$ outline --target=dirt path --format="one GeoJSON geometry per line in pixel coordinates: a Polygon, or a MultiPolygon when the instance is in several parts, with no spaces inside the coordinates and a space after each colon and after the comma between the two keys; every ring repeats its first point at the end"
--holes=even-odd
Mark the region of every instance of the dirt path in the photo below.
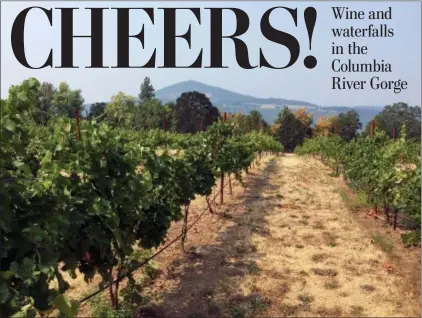
{"type": "Polygon", "coordinates": [[[416,251],[409,252],[398,246],[393,259],[391,251],[386,252],[373,242],[370,229],[348,210],[339,190],[345,187],[340,179],[331,177],[327,168],[314,159],[288,156],[267,158],[262,166],[247,177],[247,190],[244,194],[240,186],[234,187],[234,192],[225,205],[215,207],[221,216],[209,216],[188,234],[187,246],[195,249],[195,253],[188,257],[175,248],[157,259],[158,267],[164,269],[163,274],[142,292],[149,299],[149,305],[162,315],[191,317],[228,316],[236,317],[253,316],[419,316],[419,299],[420,287],[417,283],[407,284],[409,278],[420,281],[420,268],[416,251]],[[408,261],[409,257],[413,260],[407,268],[395,268],[408,261]]]}

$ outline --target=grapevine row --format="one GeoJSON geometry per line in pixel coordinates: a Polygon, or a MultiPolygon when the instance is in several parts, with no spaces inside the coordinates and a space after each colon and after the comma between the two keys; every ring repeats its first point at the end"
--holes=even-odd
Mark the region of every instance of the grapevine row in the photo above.
{"type": "MultiPolygon", "coordinates": [[[[339,136],[321,137],[306,140],[302,146],[296,148],[295,152],[300,155],[309,154],[320,156],[322,160],[333,168],[337,175],[342,172],[345,179],[352,189],[363,191],[366,195],[369,204],[373,204],[377,208],[382,207],[385,213],[387,222],[390,222],[392,210],[394,214],[394,227],[396,227],[397,213],[401,211],[413,219],[419,229],[421,222],[421,185],[420,181],[421,167],[420,142],[405,140],[406,132],[403,126],[400,139],[392,140],[382,131],[376,129],[373,137],[360,136],[348,143],[344,142],[339,136]]],[[[402,235],[403,241],[407,244],[420,242],[420,230],[402,235]]]]}
{"type": "MultiPolygon", "coordinates": [[[[172,222],[180,220],[194,197],[211,195],[217,176],[233,175],[238,179],[262,151],[280,152],[282,146],[270,137],[260,133],[240,134],[232,123],[220,121],[209,127],[207,131],[192,135],[179,135],[160,131],[140,132],[127,129],[115,129],[103,123],[82,121],[77,125],[72,119],[56,118],[43,127],[34,125],[31,93],[35,95],[36,85],[30,81],[27,95],[21,93],[9,96],[7,103],[1,105],[0,198],[3,203],[0,219],[0,309],[5,316],[20,315],[38,311],[44,315],[56,307],[63,316],[73,316],[77,310],[77,304],[66,300],[64,295],[69,286],[62,275],[64,271],[75,277],[77,268],[88,282],[97,273],[101,275],[104,284],[124,275],[137,263],[136,250],[157,247],[162,243],[172,222]],[[53,281],[57,282],[58,288],[51,287],[53,281]]],[[[118,284],[110,284],[110,299],[113,307],[118,308],[118,284]]]]}

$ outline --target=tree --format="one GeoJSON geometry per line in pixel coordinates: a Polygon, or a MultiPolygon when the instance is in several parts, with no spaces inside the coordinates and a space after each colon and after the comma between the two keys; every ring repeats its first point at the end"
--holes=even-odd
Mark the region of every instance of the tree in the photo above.
{"type": "Polygon", "coordinates": [[[357,135],[358,130],[362,128],[362,125],[360,121],[358,112],[351,110],[345,113],[341,113],[337,116],[319,117],[314,130],[315,135],[320,136],[327,136],[333,134],[337,134],[344,140],[348,142],[355,138],[357,135]]]}
{"type": "Polygon", "coordinates": [[[135,111],[135,97],[128,95],[124,94],[123,92],[119,92],[118,94],[111,97],[111,102],[106,105],[105,112],[106,112],[104,120],[109,124],[115,127],[118,126],[123,126],[132,127],[133,123],[135,111]]]}
{"type": "Polygon", "coordinates": [[[176,125],[175,108],[176,104],[174,102],[170,102],[165,105],[164,106],[164,115],[166,119],[167,126],[167,130],[172,131],[176,131],[176,125]]]}
{"type": "Polygon", "coordinates": [[[96,122],[100,122],[104,119],[102,115],[104,114],[106,106],[106,103],[102,102],[99,102],[92,104],[90,108],[89,113],[87,117],[90,120],[95,119],[98,121],[96,122]]]}
{"type": "Polygon", "coordinates": [[[214,107],[209,99],[205,94],[194,91],[182,93],[180,97],[178,98],[174,107],[174,117],[176,131],[180,133],[194,133],[203,129],[204,129],[216,121],[217,121],[220,116],[218,108],[214,107]]]}
{"type": "Polygon", "coordinates": [[[141,85],[140,89],[139,100],[140,104],[144,103],[146,101],[151,99],[155,97],[155,90],[151,83],[150,79],[149,77],[145,77],[143,82],[141,85]]]}
{"type": "MultiPolygon", "coordinates": [[[[391,139],[393,135],[393,129],[395,129],[397,138],[399,137],[401,128],[405,123],[406,127],[406,138],[421,141],[421,106],[410,106],[406,103],[400,102],[392,105],[388,105],[378,114],[374,118],[375,124],[378,129],[383,130],[391,139]]],[[[365,133],[369,134],[370,128],[370,124],[369,122],[365,128],[365,133]]]]}
{"type": "Polygon", "coordinates": [[[239,131],[244,134],[249,132],[248,116],[239,112],[237,112],[231,116],[230,120],[234,122],[235,126],[238,130],[239,131]]]}
{"type": "Polygon", "coordinates": [[[302,107],[297,109],[294,113],[295,118],[301,123],[304,129],[306,138],[311,138],[312,136],[312,130],[311,126],[313,122],[313,113],[307,113],[307,111],[306,107],[302,107]]]}
{"type": "Polygon", "coordinates": [[[43,125],[47,124],[47,123],[51,116],[50,108],[51,109],[54,94],[56,93],[56,89],[53,84],[47,82],[43,82],[39,91],[39,103],[37,104],[35,112],[36,112],[35,117],[36,122],[43,125]]]}
{"type": "Polygon", "coordinates": [[[74,117],[76,110],[83,111],[83,106],[84,100],[81,94],[81,90],[71,90],[69,86],[66,82],[61,82],[59,85],[58,90],[54,93],[51,106],[52,112],[55,116],[67,117],[71,118],[74,117]]]}
{"type": "Polygon", "coordinates": [[[362,123],[360,122],[359,115],[355,110],[351,110],[345,113],[340,113],[335,122],[337,124],[338,128],[338,132],[339,136],[343,138],[346,142],[350,141],[356,137],[357,133],[358,130],[362,128],[362,123]]]}
{"type": "Polygon", "coordinates": [[[302,144],[305,138],[308,128],[298,119],[295,116],[288,107],[284,107],[284,108],[279,114],[277,119],[275,123],[277,128],[275,132],[276,136],[280,142],[284,147],[285,151],[292,152],[296,146],[302,144]]]}
{"type": "Polygon", "coordinates": [[[259,111],[255,110],[252,110],[247,117],[248,121],[250,121],[251,130],[260,130],[265,131],[267,130],[269,126],[267,122],[263,119],[262,115],[259,111]]]}
{"type": "Polygon", "coordinates": [[[278,136],[279,130],[281,126],[280,123],[274,122],[269,128],[269,134],[274,137],[278,138],[278,136]]]}
{"type": "Polygon", "coordinates": [[[153,98],[145,100],[136,110],[134,121],[134,127],[137,129],[141,128],[146,129],[152,129],[163,128],[163,117],[166,112],[165,108],[163,107],[161,103],[158,99],[153,98]]]}
{"type": "Polygon", "coordinates": [[[319,136],[328,136],[330,133],[336,119],[336,117],[334,116],[330,116],[326,117],[322,116],[318,117],[314,130],[314,135],[319,136]]]}
{"type": "Polygon", "coordinates": [[[298,108],[294,113],[294,116],[306,127],[311,125],[313,121],[313,114],[311,113],[307,113],[307,111],[306,107],[300,107],[302,108],[298,108]]]}

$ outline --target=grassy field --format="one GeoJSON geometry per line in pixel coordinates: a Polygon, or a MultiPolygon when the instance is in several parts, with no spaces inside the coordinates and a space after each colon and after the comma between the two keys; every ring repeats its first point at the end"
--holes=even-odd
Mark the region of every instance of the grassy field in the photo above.
{"type": "MultiPolygon", "coordinates": [[[[188,234],[186,247],[194,252],[186,255],[181,250],[179,244],[175,244],[155,259],[156,277],[145,285],[142,291],[142,304],[162,316],[206,317],[229,316],[233,317],[258,316],[420,316],[420,249],[405,249],[399,238],[399,231],[394,232],[380,220],[373,219],[366,212],[367,207],[359,208],[359,198],[348,190],[341,178],[332,177],[329,170],[318,161],[311,158],[286,155],[281,157],[265,156],[259,167],[254,167],[245,178],[246,189],[234,181],[232,196],[225,188],[225,205],[212,205],[217,214],[207,213],[188,234]]],[[[69,297],[76,299],[97,288],[98,278],[86,285],[79,276],[72,284],[69,297]]],[[[197,198],[191,207],[190,220],[194,220],[206,205],[204,198],[197,198]]],[[[181,225],[180,221],[172,227],[168,235],[170,239],[180,234],[181,225]]],[[[93,304],[89,302],[80,309],[80,316],[90,316],[93,304]]],[[[140,271],[136,274],[138,278],[145,274],[140,271]]]]}

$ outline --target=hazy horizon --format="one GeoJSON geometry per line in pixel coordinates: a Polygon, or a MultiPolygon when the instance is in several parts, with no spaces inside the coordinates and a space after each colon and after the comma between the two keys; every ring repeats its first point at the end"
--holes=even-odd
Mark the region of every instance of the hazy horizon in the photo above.
{"type": "MultiPolygon", "coordinates": [[[[215,85],[207,84],[197,80],[192,80],[189,79],[175,83],[167,85],[168,86],[158,88],[153,85],[156,91],[172,86],[186,82],[193,82],[209,86],[226,90],[234,93],[252,97],[256,98],[269,99],[287,99],[287,98],[271,96],[256,96],[243,92],[241,92],[225,88],[215,85]]],[[[321,105],[314,103],[311,101],[302,100],[298,99],[292,99],[297,101],[308,102],[314,104],[317,106],[328,107],[346,107],[350,106],[351,107],[353,106],[358,107],[362,106],[363,107],[383,107],[386,105],[360,105],[356,104],[346,105],[321,105]]],[[[89,104],[93,104],[91,103],[86,103],[89,104]]]]}
{"type": "MultiPolygon", "coordinates": [[[[157,65],[162,65],[163,53],[162,33],[163,29],[163,14],[159,7],[201,7],[201,26],[191,12],[177,12],[177,34],[183,34],[191,23],[192,37],[192,46],[190,50],[184,40],[177,40],[177,65],[190,65],[203,48],[203,65],[209,65],[209,12],[202,8],[213,7],[235,7],[247,12],[250,19],[250,28],[242,38],[248,46],[250,63],[255,66],[259,58],[259,48],[261,47],[267,59],[274,65],[283,65],[290,55],[286,48],[266,40],[261,33],[259,25],[262,14],[271,7],[280,5],[298,9],[298,27],[287,13],[276,9],[269,18],[274,27],[294,35],[299,41],[301,46],[299,59],[292,67],[282,70],[262,69],[244,70],[237,65],[234,54],[234,45],[228,40],[223,40],[223,62],[229,69],[85,69],[66,69],[48,68],[40,70],[27,69],[18,62],[13,54],[10,43],[11,26],[18,13],[28,6],[41,6],[46,8],[63,7],[141,7],[131,2],[36,2],[20,2],[1,2],[1,33],[2,37],[1,56],[1,97],[6,98],[9,87],[31,77],[57,85],[62,81],[66,81],[72,89],[81,89],[87,104],[108,100],[120,91],[136,96],[144,77],[148,76],[156,90],[188,80],[196,81],[245,95],[261,98],[279,98],[303,101],[322,106],[383,106],[400,101],[421,106],[421,53],[420,2],[387,3],[379,2],[366,3],[362,2],[262,2],[258,3],[248,2],[142,2],[142,7],[155,7],[155,25],[151,24],[145,13],[137,12],[131,13],[130,32],[134,34],[139,32],[141,25],[145,23],[145,50],[135,40],[130,42],[130,55],[131,65],[143,65],[156,47],[157,51],[157,65]],[[363,91],[331,91],[331,76],[346,76],[332,72],[331,63],[335,56],[331,56],[331,45],[334,39],[330,28],[352,26],[365,27],[371,23],[375,25],[385,23],[396,31],[393,38],[356,39],[357,44],[368,44],[368,55],[359,58],[342,55],[341,60],[352,58],[360,61],[383,60],[392,64],[393,73],[349,73],[347,77],[353,80],[368,79],[376,75],[388,80],[399,79],[408,80],[409,88],[400,94],[390,92],[367,89],[363,91]],[[331,8],[334,4],[360,10],[369,9],[382,10],[392,6],[393,19],[385,21],[359,21],[335,20],[331,8]],[[307,33],[303,18],[303,9],[308,6],[315,6],[318,16],[312,39],[312,50],[309,50],[307,33]],[[306,69],[302,62],[309,53],[317,58],[318,64],[314,70],[306,69]],[[406,17],[407,23],[402,23],[402,17],[406,17]]],[[[60,10],[53,10],[53,28],[49,24],[47,18],[40,10],[34,10],[28,15],[25,33],[26,49],[29,62],[38,65],[44,62],[52,47],[55,64],[60,64],[60,10]]],[[[105,10],[104,15],[104,54],[105,65],[115,65],[117,51],[115,10],[105,10]]],[[[74,42],[74,64],[86,66],[90,64],[90,40],[77,38],[74,42]]],[[[90,28],[89,10],[75,10],[74,34],[89,34],[90,28]]],[[[233,14],[226,12],[223,16],[223,34],[232,34],[235,28],[233,14]]],[[[351,41],[344,39],[335,39],[336,43],[343,44],[351,41]]]]}

